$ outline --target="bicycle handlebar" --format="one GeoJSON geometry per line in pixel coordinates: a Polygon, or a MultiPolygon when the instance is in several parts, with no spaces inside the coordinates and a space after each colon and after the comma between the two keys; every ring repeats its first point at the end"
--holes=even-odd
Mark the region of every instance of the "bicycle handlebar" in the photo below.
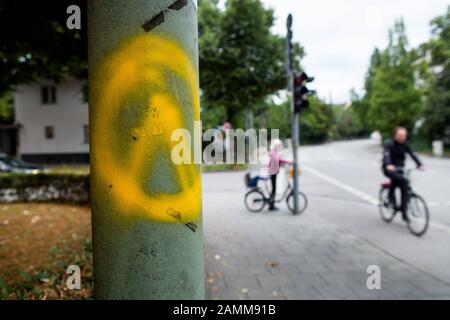
{"type": "Polygon", "coordinates": [[[419,167],[413,168],[407,168],[406,171],[404,167],[396,167],[396,171],[400,172],[405,176],[408,178],[413,171],[418,171],[419,169],[419,167]]]}

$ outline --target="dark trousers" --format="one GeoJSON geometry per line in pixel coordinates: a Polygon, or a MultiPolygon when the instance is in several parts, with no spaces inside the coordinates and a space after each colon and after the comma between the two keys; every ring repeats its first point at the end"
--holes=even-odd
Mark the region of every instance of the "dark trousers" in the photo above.
{"type": "Polygon", "coordinates": [[[392,183],[392,187],[389,191],[389,197],[393,202],[395,199],[395,190],[396,188],[400,188],[401,192],[401,207],[400,207],[403,215],[405,215],[406,214],[408,199],[407,200],[408,194],[408,182],[405,178],[400,172],[396,171],[391,172],[391,171],[384,170],[384,174],[391,179],[392,183]]]}
{"type": "Polygon", "coordinates": [[[269,201],[270,208],[273,208],[275,203],[276,189],[276,184],[277,174],[273,174],[275,175],[271,175],[271,184],[272,188],[271,191],[271,195],[269,201]]]}

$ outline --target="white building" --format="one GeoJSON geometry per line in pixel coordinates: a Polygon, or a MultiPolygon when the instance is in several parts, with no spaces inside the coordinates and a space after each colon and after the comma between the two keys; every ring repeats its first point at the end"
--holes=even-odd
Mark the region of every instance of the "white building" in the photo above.
{"type": "Polygon", "coordinates": [[[38,163],[87,163],[89,159],[89,140],[88,119],[87,84],[74,79],[70,79],[58,85],[51,81],[44,81],[37,84],[28,84],[18,86],[14,96],[15,121],[17,125],[17,147],[16,152],[18,157],[26,161],[38,163]]]}

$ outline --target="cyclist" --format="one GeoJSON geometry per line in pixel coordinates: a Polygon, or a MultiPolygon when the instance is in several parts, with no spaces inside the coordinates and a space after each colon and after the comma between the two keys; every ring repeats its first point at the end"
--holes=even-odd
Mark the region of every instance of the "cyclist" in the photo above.
{"type": "Polygon", "coordinates": [[[277,176],[279,171],[280,165],[291,164],[291,162],[286,160],[281,159],[280,155],[280,151],[282,144],[281,140],[277,139],[274,139],[271,144],[270,159],[269,165],[268,172],[271,178],[271,186],[272,186],[270,199],[269,200],[269,211],[275,211],[279,209],[275,207],[276,184],[277,176]]]}
{"type": "Polygon", "coordinates": [[[400,187],[401,193],[401,204],[400,208],[403,220],[406,221],[407,217],[406,213],[408,200],[407,195],[408,182],[403,175],[403,170],[406,154],[409,154],[416,164],[419,169],[424,170],[423,164],[407,142],[408,134],[407,129],[403,127],[395,127],[393,134],[393,139],[388,141],[384,146],[382,165],[382,169],[385,176],[389,177],[392,181],[392,185],[389,191],[389,199],[395,208],[395,189],[400,187]]]}

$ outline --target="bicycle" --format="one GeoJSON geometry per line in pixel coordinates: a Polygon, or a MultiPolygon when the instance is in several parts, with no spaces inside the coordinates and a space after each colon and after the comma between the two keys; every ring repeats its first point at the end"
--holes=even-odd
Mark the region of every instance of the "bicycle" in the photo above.
{"type": "MultiPolygon", "coordinates": [[[[270,190],[268,186],[268,181],[270,180],[270,176],[258,176],[251,178],[249,173],[245,177],[246,186],[252,189],[245,194],[244,202],[247,209],[252,212],[259,212],[263,210],[265,206],[269,204],[270,200],[270,190]],[[264,182],[264,188],[259,187],[258,184],[259,180],[264,182]]],[[[289,210],[294,214],[294,192],[289,178],[288,177],[287,181],[287,185],[280,198],[275,198],[275,203],[279,203],[286,199],[286,203],[289,210]]],[[[307,207],[308,203],[308,199],[304,193],[299,191],[298,194],[299,198],[299,209],[298,214],[303,213],[307,207]]],[[[293,175],[293,170],[291,167],[288,173],[291,178],[293,175]]]]}
{"type": "MultiPolygon", "coordinates": [[[[406,209],[407,224],[408,228],[412,234],[420,237],[427,231],[429,223],[429,211],[425,200],[412,189],[410,176],[413,169],[408,169],[405,174],[400,167],[399,171],[403,174],[407,181],[407,211],[406,209]]],[[[392,181],[389,180],[381,184],[379,195],[379,210],[382,220],[388,223],[392,222],[397,213],[401,209],[396,205],[395,196],[394,194],[394,204],[389,198],[389,192],[392,187],[392,181]]]]}

